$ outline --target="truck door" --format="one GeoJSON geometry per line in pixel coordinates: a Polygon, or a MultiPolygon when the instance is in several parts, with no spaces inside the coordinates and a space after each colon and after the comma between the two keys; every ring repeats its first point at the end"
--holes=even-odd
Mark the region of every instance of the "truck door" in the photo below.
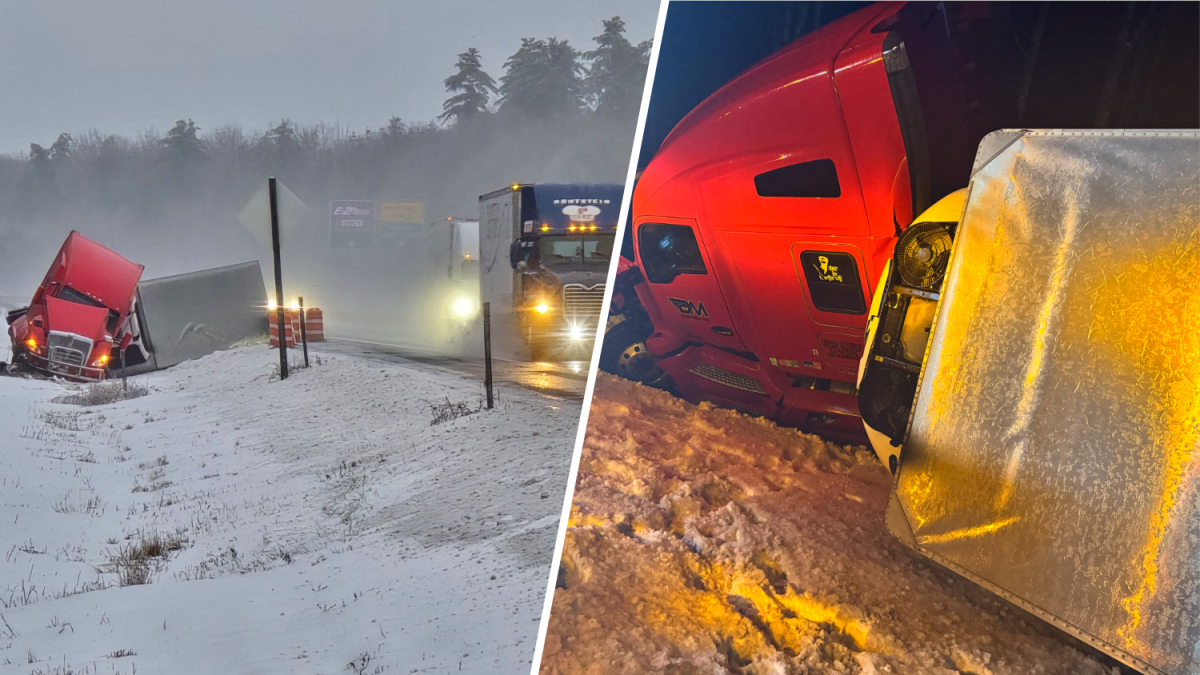
{"type": "Polygon", "coordinates": [[[646,216],[636,223],[636,238],[637,254],[651,293],[663,314],[664,324],[655,326],[662,332],[673,332],[691,341],[702,342],[737,351],[745,351],[745,346],[732,329],[732,320],[712,268],[711,261],[694,220],[651,216],[646,216]]]}
{"type": "Polygon", "coordinates": [[[868,270],[862,251],[854,244],[833,243],[828,241],[798,241],[792,245],[792,254],[798,277],[816,333],[814,345],[809,347],[813,357],[817,357],[843,376],[850,375],[856,368],[862,353],[863,339],[871,293],[868,270]]]}

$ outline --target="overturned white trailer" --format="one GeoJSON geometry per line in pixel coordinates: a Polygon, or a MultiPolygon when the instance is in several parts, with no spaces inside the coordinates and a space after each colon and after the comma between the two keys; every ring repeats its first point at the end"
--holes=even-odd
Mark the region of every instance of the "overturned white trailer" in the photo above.
{"type": "Polygon", "coordinates": [[[242,263],[139,282],[133,319],[135,323],[135,340],[126,351],[121,367],[111,369],[111,376],[121,377],[162,369],[243,343],[266,340],[268,332],[267,316],[264,307],[266,293],[259,262],[242,263]]]}
{"type": "Polygon", "coordinates": [[[859,392],[864,419],[892,429],[871,429],[877,452],[896,477],[887,516],[888,529],[908,546],[1144,673],[1200,675],[1200,131],[999,131],[983,140],[960,217],[935,218],[907,243],[903,237],[877,293],[859,392]],[[938,258],[943,232],[954,239],[949,255],[938,258]],[[911,337],[931,327],[923,350],[911,337]]]}

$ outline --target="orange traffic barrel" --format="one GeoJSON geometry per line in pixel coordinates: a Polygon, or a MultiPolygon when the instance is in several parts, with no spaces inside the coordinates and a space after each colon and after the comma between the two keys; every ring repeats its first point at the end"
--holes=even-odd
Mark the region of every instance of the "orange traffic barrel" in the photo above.
{"type": "Polygon", "coordinates": [[[323,313],[321,309],[313,307],[305,310],[305,321],[304,321],[307,340],[311,342],[315,342],[324,341],[325,337],[324,334],[323,313]]]}
{"type": "MultiPolygon", "coordinates": [[[[289,347],[294,347],[296,343],[296,336],[298,332],[298,320],[291,311],[285,310],[284,338],[285,344],[289,347]],[[292,313],[294,316],[287,316],[292,313]]],[[[278,315],[276,311],[268,311],[269,337],[269,347],[279,347],[279,338],[278,315]]]]}

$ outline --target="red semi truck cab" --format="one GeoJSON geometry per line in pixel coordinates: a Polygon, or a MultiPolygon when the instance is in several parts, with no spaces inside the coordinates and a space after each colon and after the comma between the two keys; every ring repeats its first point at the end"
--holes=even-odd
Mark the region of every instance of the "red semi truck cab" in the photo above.
{"type": "Polygon", "coordinates": [[[129,321],[143,267],[72,230],[62,246],[27,308],[10,312],[7,318],[14,362],[22,362],[48,373],[79,381],[97,381],[104,378],[110,364],[131,339],[129,321]]]}
{"type": "Polygon", "coordinates": [[[883,3],[860,10],[802,38],[735,79],[699,105],[676,126],[639,178],[632,203],[634,262],[641,278],[631,285],[653,328],[644,344],[684,399],[713,401],[835,439],[864,441],[855,395],[855,381],[874,284],[899,235],[930,202],[925,129],[904,44],[890,29],[904,3],[883,3]]]}

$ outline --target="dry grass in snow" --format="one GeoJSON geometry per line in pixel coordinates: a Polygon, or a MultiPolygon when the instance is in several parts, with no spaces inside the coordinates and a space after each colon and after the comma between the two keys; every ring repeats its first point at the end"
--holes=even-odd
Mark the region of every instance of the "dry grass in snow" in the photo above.
{"type": "Polygon", "coordinates": [[[272,377],[277,354],[259,346],[234,349],[128,382],[85,387],[44,380],[0,376],[0,675],[55,673],[86,675],[253,673],[486,673],[528,671],[580,406],[522,390],[507,390],[496,410],[476,410],[481,384],[455,372],[314,353],[314,368],[295,371],[286,382],[272,377]],[[463,402],[470,415],[438,415],[428,401],[463,402]]]}

